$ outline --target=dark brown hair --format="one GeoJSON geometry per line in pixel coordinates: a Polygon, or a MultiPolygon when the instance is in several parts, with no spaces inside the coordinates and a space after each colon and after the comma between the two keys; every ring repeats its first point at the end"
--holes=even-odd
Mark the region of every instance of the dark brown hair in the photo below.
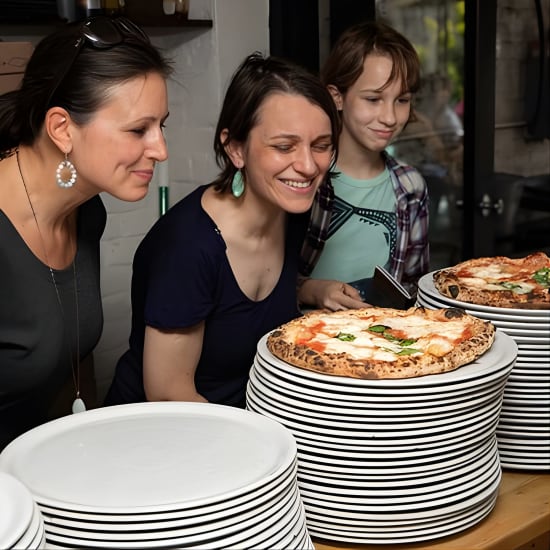
{"type": "Polygon", "coordinates": [[[365,21],[352,26],[343,31],[337,40],[321,70],[321,79],[325,85],[334,85],[343,95],[352,86],[362,73],[365,58],[370,54],[388,55],[392,60],[393,66],[386,87],[400,78],[403,84],[403,92],[417,93],[420,85],[420,61],[416,51],[408,39],[391,27],[381,22],[365,21]]]}
{"type": "Polygon", "coordinates": [[[231,187],[231,183],[237,170],[225,150],[225,146],[232,140],[242,143],[246,142],[250,132],[258,122],[258,113],[265,100],[274,93],[298,94],[323,110],[330,119],[334,159],[336,158],[340,125],[339,116],[332,97],[319,78],[303,67],[287,60],[275,57],[265,57],[257,51],[246,57],[234,74],[227,90],[219,117],[214,140],[214,149],[216,160],[221,172],[213,183],[218,191],[223,192],[231,187]],[[222,143],[221,134],[226,128],[229,133],[222,143]]]}
{"type": "Polygon", "coordinates": [[[78,124],[86,124],[100,107],[109,99],[112,88],[133,78],[151,73],[157,73],[166,78],[172,73],[171,63],[146,39],[128,37],[111,47],[99,49],[84,43],[77,56],[73,60],[76,41],[82,36],[82,22],[68,24],[42,39],[37,45],[28,63],[19,89],[0,95],[0,152],[4,153],[20,144],[32,144],[42,128],[47,110],[54,105],[64,107],[78,124]],[[71,61],[70,69],[66,72],[64,68],[71,61]],[[59,73],[64,74],[62,80],[58,81],[59,73]]]}

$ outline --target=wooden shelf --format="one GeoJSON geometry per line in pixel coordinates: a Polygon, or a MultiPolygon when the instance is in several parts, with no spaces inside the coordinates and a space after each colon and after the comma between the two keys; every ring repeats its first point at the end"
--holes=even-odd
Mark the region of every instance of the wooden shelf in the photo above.
{"type": "Polygon", "coordinates": [[[176,13],[172,15],[165,15],[162,8],[162,2],[145,2],[141,0],[126,0],[125,5],[124,15],[140,26],[149,27],[199,27],[208,28],[213,26],[212,20],[192,20],[187,18],[187,13],[176,13]]]}
{"type": "Polygon", "coordinates": [[[176,15],[162,15],[142,17],[127,15],[127,17],[137,24],[144,27],[183,27],[206,28],[211,28],[213,24],[212,20],[191,20],[184,17],[179,17],[176,15]]]}

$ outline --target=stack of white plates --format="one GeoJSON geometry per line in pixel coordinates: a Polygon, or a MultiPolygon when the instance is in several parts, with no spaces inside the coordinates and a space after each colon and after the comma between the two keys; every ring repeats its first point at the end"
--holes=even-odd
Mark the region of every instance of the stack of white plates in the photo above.
{"type": "Polygon", "coordinates": [[[501,476],[495,431],[499,416],[504,387],[517,353],[517,345],[506,334],[498,334],[493,347],[475,362],[447,373],[406,379],[364,380],[322,374],[294,367],[274,357],[266,347],[266,335],[259,342],[247,389],[247,408],[281,422],[293,433],[298,445],[298,483],[306,510],[308,528],[311,535],[330,540],[357,543],[381,543],[394,544],[423,541],[456,533],[477,523],[491,511],[495,503],[501,476]]]}
{"type": "Polygon", "coordinates": [[[503,467],[516,470],[531,470],[550,471],[550,310],[517,309],[478,305],[450,299],[440,294],[433,284],[433,272],[422,277],[419,282],[417,303],[427,308],[460,307],[472,315],[492,322],[500,332],[507,334],[518,344],[518,356],[505,389],[500,421],[497,430],[498,447],[503,467]]]}
{"type": "Polygon", "coordinates": [[[297,484],[296,444],[290,432],[274,421],[248,411],[211,404],[162,402],[119,406],[93,410],[65,417],[43,425],[24,434],[8,445],[0,455],[0,469],[16,477],[29,488],[44,518],[48,548],[220,548],[313,549],[297,484]]]}
{"type": "Polygon", "coordinates": [[[7,473],[0,471],[0,549],[35,549],[42,548],[45,543],[45,533],[42,515],[32,496],[31,492],[19,480],[7,473]]]}

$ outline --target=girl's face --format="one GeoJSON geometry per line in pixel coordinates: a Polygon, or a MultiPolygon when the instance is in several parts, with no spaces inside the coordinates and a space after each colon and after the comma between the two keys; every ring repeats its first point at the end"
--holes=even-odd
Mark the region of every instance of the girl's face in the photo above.
{"type": "Polygon", "coordinates": [[[402,81],[400,77],[384,88],[390,76],[393,64],[392,59],[387,55],[369,54],[365,59],[362,72],[360,76],[345,94],[341,94],[334,86],[328,86],[342,115],[342,138],[346,143],[353,142],[359,147],[371,151],[379,152],[383,150],[398,136],[405,126],[410,116],[412,93],[402,93],[402,81]]]}
{"type": "Polygon", "coordinates": [[[316,191],[322,181],[330,166],[333,154],[333,143],[330,119],[322,109],[302,96],[283,93],[274,93],[267,97],[259,109],[257,126],[253,127],[245,144],[239,147],[239,159],[235,164],[243,163],[246,176],[246,185],[260,198],[288,212],[295,213],[304,212],[310,208],[316,191]]]}
{"type": "Polygon", "coordinates": [[[156,163],[167,159],[167,149],[163,131],[163,126],[168,114],[166,82],[162,76],[156,73],[150,73],[145,76],[135,78],[111,89],[109,101],[97,111],[91,121],[83,126],[77,128],[73,135],[73,148],[69,157],[77,169],[78,175],[77,185],[84,189],[89,188],[91,193],[106,192],[117,198],[127,201],[136,201],[142,199],[147,193],[156,163]]]}

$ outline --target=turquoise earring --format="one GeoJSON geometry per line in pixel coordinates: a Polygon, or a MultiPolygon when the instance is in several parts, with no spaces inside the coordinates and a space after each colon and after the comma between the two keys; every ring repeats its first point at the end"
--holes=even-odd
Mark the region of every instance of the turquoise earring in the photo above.
{"type": "Polygon", "coordinates": [[[241,170],[237,170],[234,176],[232,181],[231,188],[232,193],[235,198],[239,198],[243,194],[245,187],[245,183],[242,175],[241,170]]]}

